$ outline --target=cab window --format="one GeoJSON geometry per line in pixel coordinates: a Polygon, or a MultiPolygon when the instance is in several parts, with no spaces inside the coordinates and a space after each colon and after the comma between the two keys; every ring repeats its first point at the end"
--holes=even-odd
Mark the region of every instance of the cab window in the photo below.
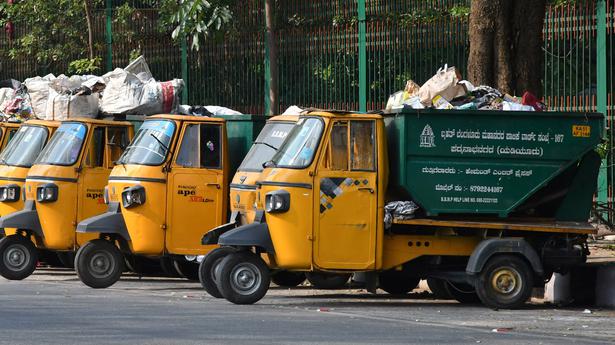
{"type": "Polygon", "coordinates": [[[330,136],[329,143],[326,154],[327,156],[325,160],[325,167],[331,170],[348,170],[348,123],[345,121],[341,122],[335,122],[333,125],[330,136]]]}
{"type": "Polygon", "coordinates": [[[114,162],[118,161],[124,149],[128,146],[129,142],[128,137],[128,129],[125,127],[108,127],[107,130],[107,138],[106,145],[109,151],[109,162],[108,166],[111,167],[113,166],[114,162]]]}
{"type": "Polygon", "coordinates": [[[105,145],[104,141],[105,137],[105,127],[98,127],[94,129],[92,135],[92,139],[89,146],[86,157],[85,163],[85,167],[95,168],[96,167],[104,167],[104,153],[105,145]]]}
{"type": "Polygon", "coordinates": [[[352,121],[350,127],[351,170],[366,171],[375,171],[375,138],[374,121],[352,121]]]}
{"type": "Polygon", "coordinates": [[[325,158],[323,163],[325,168],[330,170],[375,171],[374,121],[339,121],[334,123],[331,132],[325,158]]]}
{"type": "Polygon", "coordinates": [[[221,168],[221,126],[217,125],[201,124],[191,124],[186,127],[180,150],[176,160],[176,164],[183,167],[192,168],[221,168]]]}

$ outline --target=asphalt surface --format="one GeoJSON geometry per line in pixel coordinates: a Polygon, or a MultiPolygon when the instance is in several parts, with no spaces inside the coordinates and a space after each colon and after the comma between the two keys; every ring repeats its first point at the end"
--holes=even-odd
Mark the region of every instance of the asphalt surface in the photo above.
{"type": "Polygon", "coordinates": [[[112,288],[96,290],[84,286],[71,271],[45,269],[23,281],[15,282],[0,278],[0,344],[277,344],[481,344],[615,344],[615,311],[607,310],[559,309],[536,300],[524,309],[512,311],[505,310],[495,311],[479,306],[464,305],[451,301],[434,300],[427,291],[417,290],[405,298],[394,298],[384,293],[373,295],[361,290],[318,291],[306,286],[291,290],[272,286],[267,296],[254,306],[239,306],[209,297],[198,284],[176,279],[126,277],[112,288]]]}

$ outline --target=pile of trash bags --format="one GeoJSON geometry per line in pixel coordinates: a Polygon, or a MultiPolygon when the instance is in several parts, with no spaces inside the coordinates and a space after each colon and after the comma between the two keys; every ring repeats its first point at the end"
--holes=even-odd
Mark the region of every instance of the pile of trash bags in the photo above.
{"type": "Polygon", "coordinates": [[[86,117],[95,118],[101,115],[118,115],[123,114],[150,115],[162,113],[178,113],[181,93],[184,87],[184,82],[181,78],[163,82],[154,79],[143,56],[139,56],[125,68],[118,68],[102,76],[89,75],[57,76],[52,74],[26,79],[23,83],[13,80],[0,82],[0,114],[4,119],[21,121],[33,118],[62,121],[74,117],[86,117]]]}
{"type": "Polygon", "coordinates": [[[446,65],[437,71],[435,75],[424,84],[420,86],[411,80],[408,81],[404,90],[395,93],[389,97],[386,108],[388,110],[407,107],[417,109],[433,108],[438,109],[481,110],[526,111],[545,111],[546,107],[533,93],[527,92],[520,98],[505,94],[494,88],[484,85],[476,87],[466,80],[462,80],[460,73],[454,68],[446,65]]]}

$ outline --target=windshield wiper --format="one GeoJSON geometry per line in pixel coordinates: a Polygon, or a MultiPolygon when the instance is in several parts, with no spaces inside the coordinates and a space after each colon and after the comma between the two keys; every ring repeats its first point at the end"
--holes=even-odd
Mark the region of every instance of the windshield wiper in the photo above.
{"type": "Polygon", "coordinates": [[[169,148],[158,138],[152,133],[150,133],[150,137],[151,136],[165,149],[165,156],[168,151],[169,153],[169,148]]]}
{"type": "Polygon", "coordinates": [[[268,143],[264,142],[258,142],[256,141],[252,144],[262,144],[271,148],[276,151],[277,151],[280,149],[268,143]]]}

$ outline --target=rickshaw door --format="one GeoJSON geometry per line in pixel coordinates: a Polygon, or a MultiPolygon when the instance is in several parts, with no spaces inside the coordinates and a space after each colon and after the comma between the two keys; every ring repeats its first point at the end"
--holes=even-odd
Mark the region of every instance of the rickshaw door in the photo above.
{"type": "Polygon", "coordinates": [[[375,267],[376,238],[377,196],[376,146],[375,133],[376,123],[372,120],[335,120],[324,142],[324,154],[319,163],[315,181],[315,210],[314,214],[315,234],[313,255],[316,267],[332,269],[369,269],[375,267]]]}
{"type": "Polygon", "coordinates": [[[185,123],[182,130],[181,138],[169,177],[169,200],[170,204],[166,236],[166,248],[169,253],[190,255],[201,253],[200,245],[202,236],[204,232],[222,223],[225,217],[224,212],[223,182],[224,174],[223,167],[222,124],[200,123],[185,123]]]}

